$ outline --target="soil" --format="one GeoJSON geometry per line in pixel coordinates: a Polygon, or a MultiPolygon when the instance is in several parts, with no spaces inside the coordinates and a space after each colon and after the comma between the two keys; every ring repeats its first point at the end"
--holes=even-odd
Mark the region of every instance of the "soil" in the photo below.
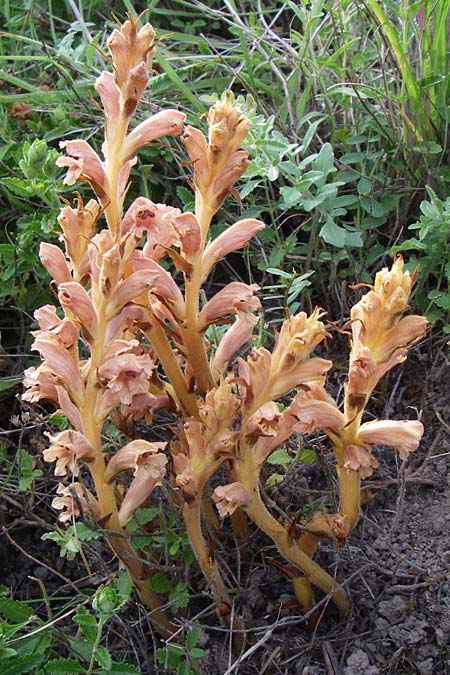
{"type": "MultiPolygon", "coordinates": [[[[414,351],[405,365],[390,374],[388,398],[380,392],[371,409],[376,416],[397,419],[416,418],[418,409],[427,430],[420,448],[403,466],[392,451],[385,448],[376,450],[381,468],[367,481],[366,500],[359,523],[344,547],[337,552],[332,542],[323,540],[316,559],[344,583],[352,598],[352,614],[340,622],[333,607],[318,595],[317,624],[310,625],[296,610],[290,580],[273,545],[261,534],[253,532],[248,550],[238,551],[226,532],[216,554],[231,586],[237,586],[236,609],[253,632],[239,655],[232,651],[229,633],[217,625],[210,596],[194,563],[185,570],[193,596],[186,617],[198,616],[204,628],[201,646],[209,652],[200,665],[203,675],[282,675],[445,675],[450,671],[450,393],[448,345],[431,334],[424,345],[414,351]]],[[[55,544],[40,539],[45,529],[52,529],[51,495],[55,482],[49,471],[46,481],[37,481],[34,497],[7,488],[0,504],[0,523],[7,528],[9,539],[3,530],[0,552],[0,582],[12,587],[16,598],[42,597],[37,578],[44,582],[51,596],[62,595],[87,584],[93,588],[117,568],[107,549],[98,540],[85,545],[91,577],[78,559],[69,562],[60,558],[55,544]]],[[[311,440],[321,459],[310,466],[296,462],[281,485],[267,490],[267,498],[287,514],[296,511],[312,499],[332,500],[331,455],[319,438],[311,440]]],[[[105,640],[115,654],[126,654],[130,663],[139,663],[143,675],[166,672],[155,664],[147,617],[141,607],[132,603],[110,622],[105,640]]],[[[38,457],[41,441],[27,433],[28,450],[38,457]]]]}

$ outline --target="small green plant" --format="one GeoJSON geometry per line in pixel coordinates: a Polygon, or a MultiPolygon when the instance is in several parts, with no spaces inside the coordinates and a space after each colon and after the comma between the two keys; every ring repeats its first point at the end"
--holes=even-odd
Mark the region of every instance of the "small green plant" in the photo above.
{"type": "Polygon", "coordinates": [[[35,139],[32,143],[26,141],[12,152],[9,159],[18,169],[15,175],[4,176],[0,178],[1,193],[12,209],[20,209],[22,215],[17,219],[14,231],[9,234],[6,240],[0,239],[0,298],[14,298],[17,304],[27,307],[32,307],[51,298],[48,288],[49,276],[42,271],[36,251],[38,244],[44,239],[56,242],[58,234],[55,229],[56,217],[60,206],[57,178],[59,171],[55,163],[59,153],[53,148],[49,148],[45,140],[35,139]]]}
{"type": "Polygon", "coordinates": [[[156,650],[156,654],[157,662],[166,669],[179,675],[198,675],[199,671],[199,661],[206,655],[206,651],[202,648],[198,646],[201,636],[202,630],[199,622],[195,620],[186,631],[184,645],[179,642],[171,641],[165,646],[156,650]]]}
{"type": "Polygon", "coordinates": [[[126,573],[122,573],[108,586],[100,586],[91,598],[79,596],[71,600],[57,611],[55,615],[46,620],[37,615],[30,603],[18,601],[11,598],[9,590],[6,586],[0,586],[0,672],[4,675],[139,675],[140,671],[137,667],[121,661],[114,660],[108,648],[101,646],[104,629],[111,617],[129,600],[131,589],[130,579],[126,573]],[[61,620],[70,615],[73,620],[72,624],[63,627],[61,620]],[[61,641],[68,656],[60,658],[61,641]],[[87,604],[91,604],[92,610],[87,608],[87,604]],[[76,629],[78,636],[74,635],[76,629]]]}
{"type": "Polygon", "coordinates": [[[444,201],[440,199],[432,189],[427,186],[428,199],[421,202],[420,207],[421,215],[418,221],[408,227],[418,235],[407,239],[401,244],[393,248],[393,252],[402,251],[412,251],[416,253],[410,257],[409,265],[411,269],[418,265],[418,283],[414,298],[418,306],[426,315],[430,322],[440,321],[445,332],[450,333],[450,196],[444,201]]]}

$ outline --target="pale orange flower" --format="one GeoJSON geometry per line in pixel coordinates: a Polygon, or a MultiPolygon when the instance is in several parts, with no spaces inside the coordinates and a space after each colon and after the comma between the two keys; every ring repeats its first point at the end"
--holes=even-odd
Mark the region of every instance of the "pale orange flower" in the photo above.
{"type": "Polygon", "coordinates": [[[129,522],[137,508],[139,508],[151,495],[155,487],[161,483],[164,478],[166,473],[167,458],[163,453],[143,452],[136,455],[134,477],[125,495],[119,511],[119,521],[123,527],[129,522]]]}
{"type": "Polygon", "coordinates": [[[244,247],[256,233],[265,227],[264,223],[252,218],[239,221],[227,229],[206,246],[202,259],[202,268],[203,276],[206,277],[213,265],[231,252],[244,247]]]}
{"type": "Polygon", "coordinates": [[[151,455],[155,455],[166,448],[167,443],[163,442],[150,442],[142,439],[138,439],[128,443],[115,453],[108,463],[105,473],[105,482],[110,483],[114,480],[119,473],[128,470],[136,471],[138,466],[138,461],[139,457],[143,456],[147,457],[151,455]]]}
{"type": "Polygon", "coordinates": [[[67,254],[72,261],[74,266],[74,275],[79,274],[75,281],[80,281],[82,274],[82,268],[81,264],[89,242],[95,233],[95,224],[99,216],[100,206],[93,198],[84,206],[81,196],[78,195],[76,202],[76,208],[66,206],[62,208],[57,218],[58,222],[62,229],[62,234],[59,239],[64,241],[67,254]]]}
{"type": "Polygon", "coordinates": [[[192,212],[185,212],[178,215],[173,218],[173,226],[178,234],[181,247],[182,254],[186,256],[191,256],[199,251],[202,237],[201,228],[197,218],[192,212]]]}
{"type": "Polygon", "coordinates": [[[276,436],[278,431],[278,423],[282,413],[274,401],[271,401],[264,404],[254,413],[249,418],[247,424],[247,429],[248,433],[254,433],[260,436],[276,436]]]}
{"type": "Polygon", "coordinates": [[[399,452],[401,459],[406,460],[410,453],[414,452],[418,447],[424,431],[423,424],[417,420],[403,420],[399,421],[389,420],[376,420],[378,421],[366,422],[360,428],[358,434],[358,438],[361,442],[371,444],[378,444],[390,446],[396,448],[399,452]]]}
{"type": "Polygon", "coordinates": [[[64,510],[59,517],[60,522],[66,523],[80,516],[82,511],[84,515],[90,514],[97,520],[100,516],[100,508],[98,502],[90,491],[83,485],[77,482],[74,482],[67,486],[60,482],[57,489],[58,496],[52,500],[52,507],[58,510],[64,510]]]}
{"type": "MultiPolygon", "coordinates": [[[[64,347],[68,348],[72,346],[77,342],[79,335],[79,328],[69,318],[60,319],[56,313],[56,307],[49,305],[45,305],[34,312],[35,320],[37,320],[42,331],[46,331],[55,335],[64,347]]],[[[36,336],[40,331],[35,331],[31,333],[36,336]]]]}
{"type": "Polygon", "coordinates": [[[223,486],[218,486],[214,491],[212,497],[216,504],[220,516],[223,518],[234,513],[238,508],[246,505],[250,500],[250,495],[244,486],[240,482],[235,482],[231,484],[223,486]]]}
{"type": "Polygon", "coordinates": [[[207,141],[202,132],[192,127],[187,126],[182,138],[193,164],[195,186],[203,196],[212,210],[216,211],[248,165],[248,152],[238,149],[248,130],[248,120],[239,109],[231,106],[231,94],[228,90],[223,95],[222,99],[212,106],[207,114],[209,126],[209,136],[207,141]]]}
{"type": "Polygon", "coordinates": [[[354,444],[344,448],[343,456],[344,466],[349,476],[355,476],[359,475],[360,478],[364,479],[372,475],[373,469],[378,467],[379,463],[369,450],[354,444]]]}
{"type": "Polygon", "coordinates": [[[132,353],[120,353],[116,355],[107,357],[99,368],[98,373],[99,380],[107,390],[104,394],[105,404],[107,408],[111,408],[120,403],[127,405],[131,405],[134,394],[148,393],[149,388],[149,384],[155,365],[153,361],[149,355],[145,354],[138,356],[132,353]]]}
{"type": "Polygon", "coordinates": [[[67,351],[61,344],[57,337],[50,333],[40,331],[32,345],[32,349],[39,352],[45,363],[46,367],[52,371],[53,373],[69,392],[75,403],[81,405],[83,400],[85,387],[80,374],[79,369],[67,351]]]}
{"type": "Polygon", "coordinates": [[[91,337],[95,337],[98,329],[98,319],[96,311],[91,299],[88,293],[80,283],[71,281],[73,282],[60,283],[58,297],[63,308],[70,311],[80,322],[82,326],[91,337]]]}
{"type": "Polygon", "coordinates": [[[184,318],[185,308],[184,298],[179,287],[174,280],[172,275],[162,267],[154,260],[145,257],[136,252],[131,259],[134,269],[139,270],[133,274],[145,273],[151,293],[167,305],[171,312],[179,319],[184,318]]]}
{"type": "Polygon", "coordinates": [[[65,476],[70,471],[74,476],[78,476],[79,472],[79,468],[76,461],[93,455],[94,451],[92,446],[84,435],[78,431],[70,430],[65,430],[55,435],[46,434],[51,442],[51,446],[43,451],[43,456],[46,462],[52,462],[56,461],[55,476],[65,476]]]}
{"type": "Polygon", "coordinates": [[[121,88],[126,84],[131,70],[143,62],[148,67],[153,56],[154,40],[155,34],[151,25],[147,23],[138,30],[136,22],[132,17],[120,26],[120,28],[113,31],[107,42],[108,47],[112,55],[115,73],[114,74],[117,85],[121,88]]]}
{"type": "Polygon", "coordinates": [[[201,311],[199,317],[199,329],[202,330],[206,329],[208,325],[224,318],[227,314],[236,313],[238,309],[245,311],[251,310],[256,311],[262,306],[259,300],[254,294],[261,288],[256,284],[247,284],[240,282],[231,282],[212,297],[206,304],[201,311]]]}
{"type": "Polygon", "coordinates": [[[73,279],[66,259],[62,251],[58,246],[44,242],[40,243],[39,256],[42,263],[53,278],[57,285],[71,280],[73,279]]]}
{"type": "Polygon", "coordinates": [[[64,167],[68,167],[68,172],[64,180],[64,184],[68,185],[72,185],[79,180],[84,181],[88,181],[102,203],[105,204],[108,200],[110,189],[103,164],[97,154],[86,141],[77,138],[76,140],[64,141],[60,143],[60,147],[66,150],[67,157],[59,157],[56,161],[57,166],[64,167]]]}
{"type": "Polygon", "coordinates": [[[173,109],[166,109],[152,116],[137,126],[126,138],[125,143],[121,151],[122,161],[128,161],[134,157],[140,148],[154,140],[164,136],[174,136],[179,135],[182,131],[186,116],[184,113],[173,109]]]}
{"type": "Polygon", "coordinates": [[[37,368],[31,367],[24,370],[23,384],[26,390],[22,395],[22,400],[34,403],[42,399],[46,399],[54,403],[58,403],[58,396],[56,386],[59,382],[58,378],[48,366],[43,364],[37,368]]]}
{"type": "Polygon", "coordinates": [[[242,311],[238,309],[236,319],[232,326],[227,330],[218,345],[211,362],[211,369],[213,376],[217,379],[227,363],[229,363],[236,352],[245,344],[249,341],[253,333],[253,330],[259,319],[257,315],[247,311],[242,311]]]}

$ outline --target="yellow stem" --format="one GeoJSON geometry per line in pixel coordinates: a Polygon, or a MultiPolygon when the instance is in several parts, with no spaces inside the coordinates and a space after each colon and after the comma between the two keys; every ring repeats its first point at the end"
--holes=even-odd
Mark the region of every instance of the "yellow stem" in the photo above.
{"type": "Polygon", "coordinates": [[[348,472],[338,461],[337,468],[340,490],[340,514],[344,516],[348,516],[350,526],[352,530],[358,522],[360,510],[360,478],[357,472],[353,475],[349,476],[348,472]]]}
{"type": "Polygon", "coordinates": [[[207,234],[213,213],[204,203],[197,190],[196,197],[196,216],[200,224],[202,232],[202,242],[199,252],[191,259],[192,271],[189,275],[185,273],[185,301],[186,311],[183,332],[184,343],[188,354],[188,359],[194,373],[199,393],[203,394],[214,387],[214,383],[204,344],[203,332],[199,330],[198,324],[199,308],[199,298],[203,272],[201,262],[207,234]]]}
{"type": "MultiPolygon", "coordinates": [[[[201,525],[201,499],[195,499],[190,502],[185,502],[183,509],[183,513],[190,542],[194,553],[205,577],[209,581],[216,605],[216,611],[222,623],[228,627],[230,626],[230,619],[232,604],[230,599],[226,591],[225,586],[216,562],[213,557],[208,548],[203,535],[201,525]]],[[[233,628],[240,629],[239,623],[235,618],[233,628]]]]}
{"type": "Polygon", "coordinates": [[[120,117],[114,135],[112,142],[108,141],[107,159],[105,168],[105,172],[108,178],[110,192],[109,193],[110,201],[105,207],[105,216],[111,232],[114,237],[118,237],[120,233],[119,225],[121,217],[123,201],[122,197],[119,193],[118,186],[119,174],[122,167],[120,160],[121,152],[124,142],[128,125],[128,119],[121,110],[120,117]]]}
{"type": "Polygon", "coordinates": [[[346,614],[349,610],[350,604],[349,599],[344,589],[321,567],[305,553],[299,549],[297,543],[292,540],[287,529],[273,517],[267,509],[261,497],[257,483],[258,473],[253,472],[253,477],[246,473],[238,478],[250,494],[250,502],[243,508],[259,528],[267,534],[275,543],[281,554],[304,573],[309,582],[321,589],[325,593],[329,595],[339,609],[341,614],[346,614]]]}
{"type": "Polygon", "coordinates": [[[198,409],[195,396],[192,392],[189,392],[185,378],[175,356],[166,334],[158,321],[155,317],[150,317],[151,326],[150,330],[146,331],[147,336],[156,350],[160,361],[176,393],[180,407],[190,416],[198,417],[198,409]]]}
{"type": "Polygon", "coordinates": [[[95,416],[96,403],[99,392],[97,377],[97,371],[102,362],[104,356],[106,328],[105,310],[106,298],[97,303],[97,311],[99,322],[98,333],[90,345],[91,349],[91,363],[86,385],[84,404],[81,412],[85,435],[94,449],[94,459],[88,466],[94,482],[101,513],[100,521],[103,527],[118,533],[106,535],[112,549],[127,569],[143,604],[151,611],[152,619],[161,635],[165,637],[170,636],[176,630],[166,615],[160,608],[160,600],[150,587],[150,577],[145,567],[137,558],[119,521],[118,512],[113,485],[105,483],[105,464],[101,439],[102,421],[95,416]]]}

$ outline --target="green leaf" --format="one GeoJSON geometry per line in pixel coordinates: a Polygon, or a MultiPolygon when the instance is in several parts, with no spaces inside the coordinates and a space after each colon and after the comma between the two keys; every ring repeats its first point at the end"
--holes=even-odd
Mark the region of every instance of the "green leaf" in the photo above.
{"type": "Polygon", "coordinates": [[[60,413],[53,413],[49,418],[49,422],[53,425],[58,429],[62,431],[68,429],[69,427],[69,422],[66,416],[60,413]]]}
{"type": "Polygon", "coordinates": [[[177,669],[177,675],[194,675],[194,671],[192,671],[189,662],[185,660],[181,663],[180,663],[177,669]]]}
{"type": "Polygon", "coordinates": [[[299,460],[304,463],[307,464],[313,464],[316,459],[316,454],[314,450],[310,449],[305,449],[300,453],[299,458],[299,460]]]}
{"type": "Polygon", "coordinates": [[[195,647],[191,649],[189,653],[191,657],[195,659],[199,659],[205,656],[206,655],[206,651],[201,648],[195,647]]]}
{"type": "Polygon", "coordinates": [[[112,659],[111,655],[106,647],[96,647],[94,655],[95,659],[100,666],[100,667],[105,669],[109,674],[112,663],[112,659]]]}
{"type": "Polygon", "coordinates": [[[46,664],[45,669],[46,674],[53,675],[78,675],[85,672],[85,670],[79,662],[72,659],[58,658],[50,661],[46,664]]]}
{"type": "Polygon", "coordinates": [[[11,389],[21,382],[22,378],[18,377],[13,377],[11,378],[4,378],[0,379],[0,392],[5,391],[11,389]]]}
{"type": "Polygon", "coordinates": [[[33,483],[35,477],[42,476],[42,471],[38,470],[33,470],[33,457],[25,449],[18,449],[19,461],[19,468],[20,472],[19,483],[19,489],[23,491],[29,490],[33,483]]]}
{"type": "Polygon", "coordinates": [[[76,522],[76,534],[78,538],[82,541],[88,541],[101,538],[102,534],[99,532],[92,530],[88,527],[82,522],[76,522]]]}
{"type": "Polygon", "coordinates": [[[9,663],[5,662],[0,664],[0,669],[1,675],[21,675],[24,673],[31,673],[34,669],[41,665],[45,658],[45,654],[39,653],[35,654],[29,654],[21,656],[14,656],[13,659],[9,659],[9,663]]]}
{"type": "Polygon", "coordinates": [[[285,476],[277,473],[275,473],[268,477],[266,481],[266,485],[270,487],[273,486],[280,484],[285,478],[285,476]]]}
{"type": "Polygon", "coordinates": [[[372,182],[368,179],[364,177],[361,177],[357,185],[357,190],[360,195],[364,195],[365,196],[369,195],[372,189],[372,182]]]}
{"type": "Polygon", "coordinates": [[[98,612],[103,620],[105,620],[111,617],[121,604],[121,599],[118,592],[110,586],[103,586],[98,588],[92,600],[93,609],[98,612]]]}
{"type": "Polygon", "coordinates": [[[151,587],[154,592],[159,593],[168,593],[170,589],[171,584],[168,578],[165,574],[161,572],[157,572],[151,579],[151,587]]]}
{"type": "Polygon", "coordinates": [[[108,675],[141,675],[141,670],[135,666],[125,663],[121,663],[113,662],[110,667],[108,671],[108,675]]]}
{"type": "Polygon", "coordinates": [[[29,182],[21,178],[15,177],[4,177],[2,180],[3,185],[14,194],[21,197],[28,197],[32,195],[34,191],[32,187],[29,182]]]}
{"type": "Polygon", "coordinates": [[[319,235],[325,242],[334,246],[337,248],[343,248],[346,243],[346,231],[344,228],[340,227],[329,217],[328,217],[326,222],[320,230],[319,235]]]}
{"type": "Polygon", "coordinates": [[[0,660],[5,659],[9,659],[9,658],[14,656],[17,654],[16,650],[8,647],[0,647],[0,660]]]}
{"type": "Polygon", "coordinates": [[[189,652],[196,644],[199,640],[201,636],[202,631],[202,627],[199,621],[195,621],[189,629],[186,636],[186,645],[189,652]]]}
{"type": "Polygon", "coordinates": [[[267,457],[267,462],[272,465],[280,465],[286,468],[290,464],[292,460],[289,454],[286,449],[283,448],[276,450],[267,457]]]}
{"type": "Polygon", "coordinates": [[[169,599],[171,602],[171,608],[174,610],[185,607],[189,605],[190,598],[186,583],[182,581],[179,581],[174,588],[170,591],[169,595],[169,599]]]}
{"type": "Polygon", "coordinates": [[[98,626],[96,618],[86,609],[88,608],[81,606],[77,611],[73,618],[74,620],[79,626],[82,633],[88,640],[91,644],[95,643],[97,636],[97,626],[98,626]]]}
{"type": "Polygon", "coordinates": [[[434,301],[435,304],[442,309],[446,310],[450,310],[450,293],[444,293],[437,290],[432,290],[428,295],[429,298],[434,301]]]}
{"type": "Polygon", "coordinates": [[[23,623],[25,625],[34,614],[33,609],[24,603],[8,598],[2,597],[0,600],[0,615],[1,615],[13,623],[23,623]]]}

